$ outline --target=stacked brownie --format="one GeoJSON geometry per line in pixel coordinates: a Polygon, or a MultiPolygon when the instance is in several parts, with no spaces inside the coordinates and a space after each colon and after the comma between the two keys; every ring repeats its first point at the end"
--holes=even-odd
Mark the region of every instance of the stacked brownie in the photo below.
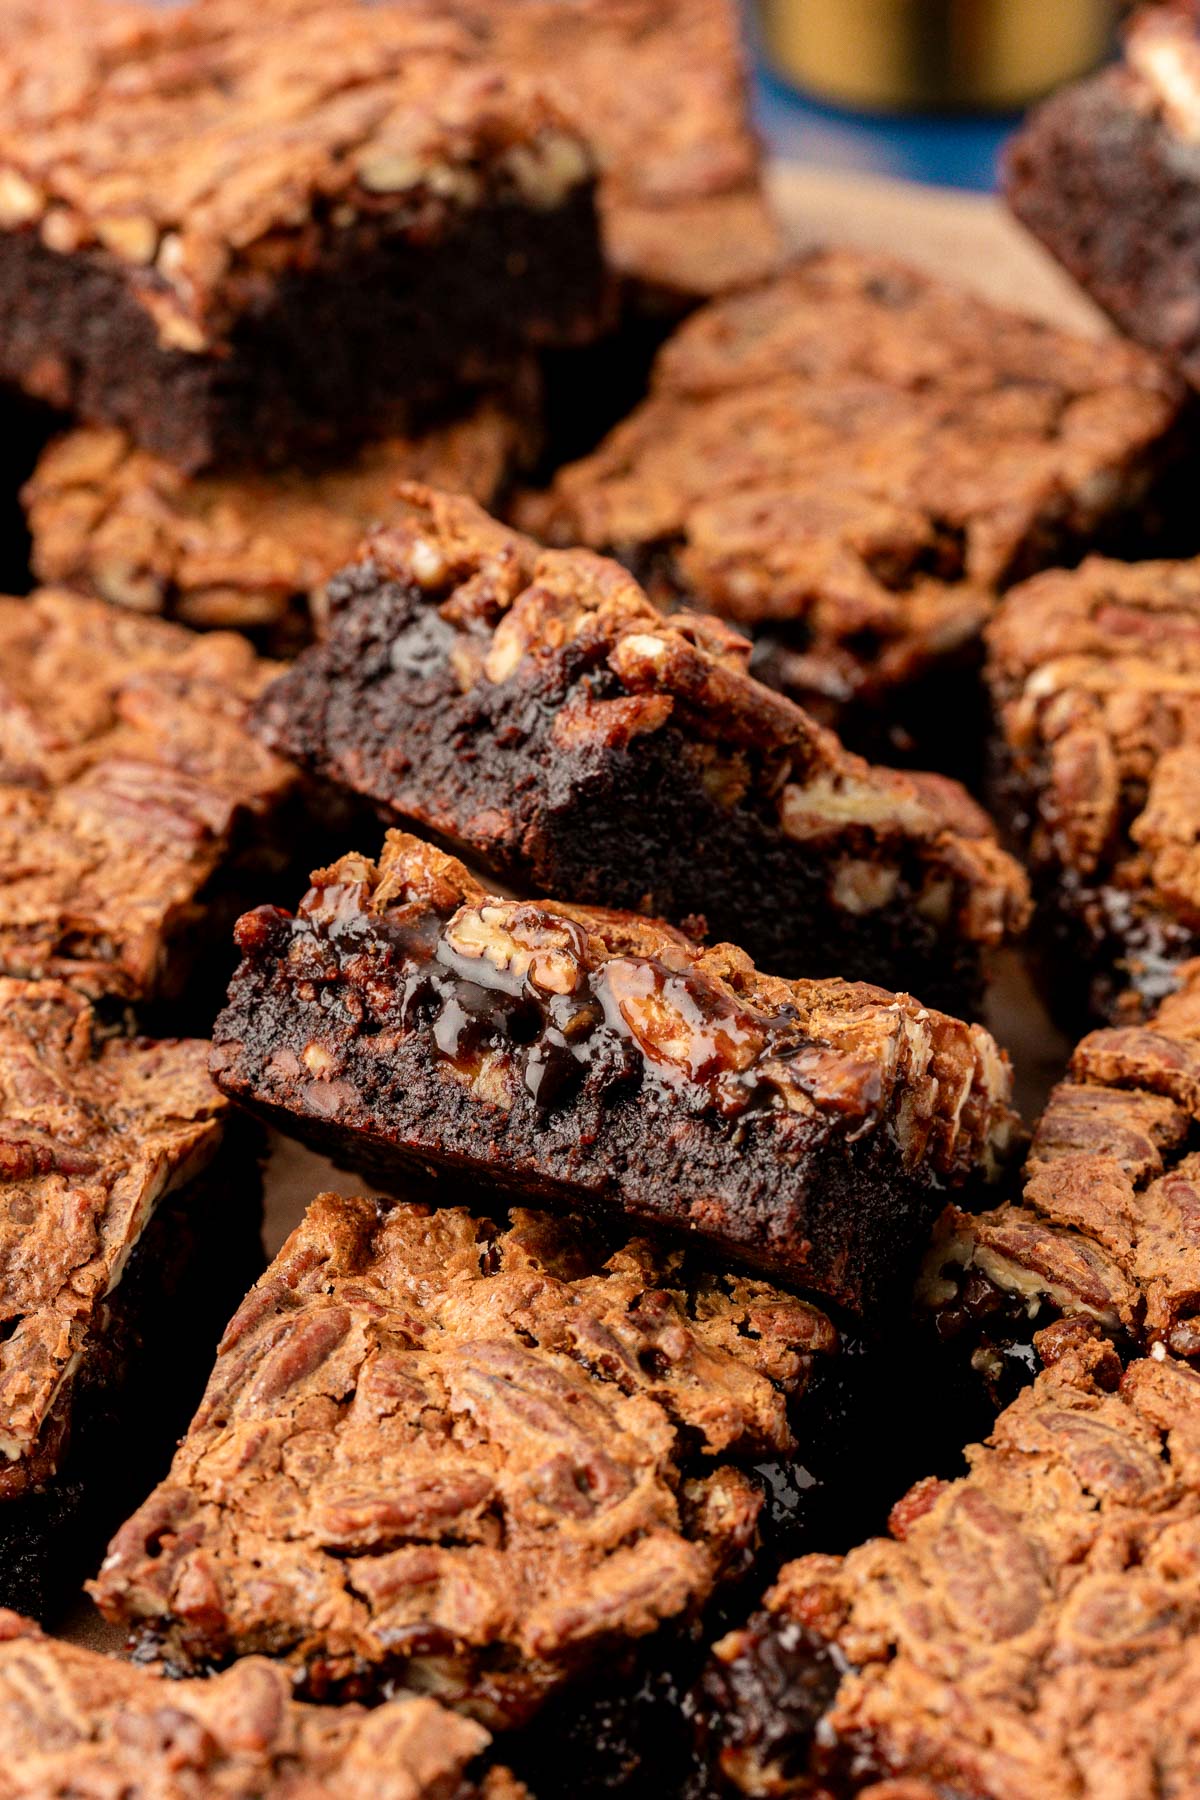
{"type": "MultiPolygon", "coordinates": [[[[1085,341],[986,303],[881,256],[835,251],[809,255],[773,280],[711,304],[682,326],[655,363],[649,397],[591,455],[565,469],[520,514],[529,529],[557,543],[588,545],[625,560],[662,605],[687,604],[722,614],[759,633],[764,672],[811,708],[855,734],[884,730],[930,743],[930,675],[951,668],[957,688],[999,587],[1131,525],[1170,458],[1180,393],[1158,362],[1128,345],[1085,341]]],[[[941,754],[962,770],[975,717],[943,682],[941,754]]]]}
{"type": "Polygon", "coordinates": [[[989,820],[954,781],[869,767],[793,703],[751,677],[749,642],[714,618],[679,611],[666,620],[623,569],[584,551],[544,552],[461,498],[408,487],[398,499],[392,524],[370,536],[355,563],[330,584],[328,634],[262,697],[257,724],[266,741],[328,782],[455,842],[522,891],[647,912],[736,943],[771,972],[871,979],[958,1011],[977,1008],[983,952],[1015,935],[1026,921],[1025,875],[998,846],[989,820]]]}

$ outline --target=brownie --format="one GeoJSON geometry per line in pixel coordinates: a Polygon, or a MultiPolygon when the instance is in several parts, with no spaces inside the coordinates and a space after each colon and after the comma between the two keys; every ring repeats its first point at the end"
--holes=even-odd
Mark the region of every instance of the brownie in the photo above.
{"type": "Polygon", "coordinates": [[[875,979],[957,1012],[979,1007],[982,952],[1025,924],[1025,873],[998,847],[990,821],[954,782],[868,766],[793,703],[749,675],[750,642],[716,619],[680,612],[665,620],[627,571],[586,551],[547,552],[490,520],[470,502],[410,486],[388,527],[369,537],[356,562],[330,584],[328,634],[264,695],[256,716],[263,739],[327,781],[454,841],[518,889],[653,913],[678,923],[704,921],[712,935],[734,939],[764,968],[782,974],[875,979]]]}
{"type": "Polygon", "coordinates": [[[202,4],[173,12],[136,11],[134,22],[80,49],[77,32],[54,27],[16,39],[0,79],[0,377],[89,422],[119,425],[147,449],[189,470],[239,459],[261,464],[299,448],[412,429],[423,408],[510,367],[530,347],[583,340],[601,325],[608,302],[590,152],[562,112],[533,85],[485,61],[470,31],[417,7],[363,7],[350,0],[295,6],[202,4]]]}
{"type": "Polygon", "coordinates": [[[660,308],[725,292],[767,274],[780,258],[780,238],[762,188],[759,147],[749,120],[749,103],[736,0],[514,0],[438,0],[438,9],[461,21],[476,35],[488,56],[538,80],[596,148],[600,167],[599,202],[608,259],[644,303],[660,308]]]}
{"type": "Polygon", "coordinates": [[[479,1725],[454,1716],[428,1696],[395,1698],[372,1713],[358,1706],[323,1709],[294,1701],[282,1670],[263,1658],[248,1659],[210,1681],[165,1682],[160,1674],[46,1636],[11,1610],[0,1614],[0,1790],[5,1800],[109,1800],[194,1800],[199,1794],[228,1796],[228,1800],[499,1800],[520,1800],[527,1793],[503,1768],[479,1769],[489,1736],[479,1725]]]}
{"type": "Polygon", "coordinates": [[[975,1369],[1001,1397],[1036,1365],[1031,1343],[1036,1332],[1063,1319],[1084,1319],[1097,1325],[1124,1354],[1165,1351],[1200,1365],[1200,1163],[1196,1150],[1200,1118],[1200,962],[1185,970],[1186,982],[1145,1025],[1099,1030],[1084,1038],[1073,1053],[1067,1078],[1055,1088],[1033,1136],[1021,1199],[972,1215],[952,1205],[939,1223],[918,1292],[943,1341],[968,1348],[975,1369]]]}
{"type": "Polygon", "coordinates": [[[167,614],[197,629],[242,628],[274,650],[296,650],[323,615],[325,583],[352,555],[367,528],[391,515],[399,482],[415,478],[470,495],[486,505],[497,503],[514,471],[532,456],[537,436],[534,415],[500,399],[486,398],[464,416],[438,425],[416,438],[392,437],[374,441],[348,457],[306,468],[258,471],[232,470],[189,478],[167,461],[140,450],[119,429],[78,428],[49,445],[24,489],[35,573],[43,582],[61,582],[140,612],[167,614]]]}
{"type": "Polygon", "coordinates": [[[894,1508],[891,1538],[865,1542],[844,1556],[809,1555],[788,1565],[757,1617],[719,1642],[699,1700],[713,1780],[702,1791],[891,1800],[1177,1800],[1194,1794],[1200,1742],[1197,1541],[1200,1524],[1196,1447],[1200,1439],[1200,1373],[1169,1358],[1142,1358],[1122,1374],[1113,1350],[1077,1331],[1058,1357],[997,1421],[988,1443],[970,1448],[965,1478],[920,1483],[894,1508]]]}
{"type": "Polygon", "coordinates": [[[671,927],[630,914],[492,896],[458,862],[414,838],[391,831],[378,864],[353,854],[316,874],[295,915],[264,905],[240,919],[236,935],[243,959],[214,1030],[213,1072],[225,1093],[373,1179],[459,1180],[601,1217],[614,1213],[685,1232],[857,1310],[897,1285],[948,1189],[993,1179],[1015,1138],[1009,1062],[986,1032],[879,989],[835,979],[787,982],[763,975],[729,943],[703,949],[671,927]]]}
{"type": "Polygon", "coordinates": [[[1200,382],[1200,30],[1194,4],[1148,6],[1137,14],[1127,34],[1123,59],[1095,76],[1061,90],[1034,112],[1007,148],[1004,189],[1012,210],[1131,338],[1168,357],[1195,387],[1200,382]]]}
{"type": "Polygon", "coordinates": [[[1172,456],[1181,391],[1155,359],[1123,343],[1087,341],[997,307],[881,256],[837,249],[805,257],[773,280],[710,304],[682,325],[655,362],[650,396],[590,455],[560,471],[547,491],[523,502],[519,522],[556,544],[584,544],[622,558],[661,604],[697,604],[755,630],[767,676],[853,735],[865,734],[879,714],[908,737],[948,737],[957,768],[976,722],[969,676],[979,631],[999,588],[1085,547],[1099,534],[1128,527],[1172,456]],[[946,676],[939,704],[905,703],[905,692],[940,670],[946,676]]]}
{"type": "Polygon", "coordinates": [[[788,1410],[837,1341],[833,1325],[815,1308],[754,1278],[692,1270],[683,1251],[618,1231],[611,1239],[556,1216],[516,1209],[511,1216],[321,1195],[227,1329],[205,1397],[166,1479],[118,1533],[92,1590],[105,1616],[179,1671],[203,1671],[249,1651],[275,1656],[304,1695],[373,1699],[406,1687],[434,1693],[495,1727],[522,1723],[558,1688],[660,1629],[697,1615],[720,1583],[742,1573],[755,1542],[762,1494],[747,1465],[798,1450],[788,1410]]]}
{"type": "Polygon", "coordinates": [[[256,658],[245,640],[232,634],[199,638],[182,628],[47,588],[26,600],[0,598],[0,974],[62,978],[91,997],[116,1003],[168,1001],[212,971],[209,958],[223,971],[228,929],[247,898],[291,865],[299,802],[298,774],[254,740],[246,728],[247,711],[276,666],[256,658]]]}
{"type": "Polygon", "coordinates": [[[995,811],[1004,818],[1031,871],[1047,990],[1066,1022],[1137,1017],[1172,989],[1181,963],[1200,951],[1200,870],[1195,845],[1200,822],[1197,747],[1200,740],[1200,562],[1126,564],[1092,558],[1074,572],[1048,572],[1007,596],[989,630],[987,677],[996,718],[993,782],[995,811]]]}
{"type": "Polygon", "coordinates": [[[226,1130],[228,1108],[207,1075],[208,1046],[200,1041],[131,1039],[101,1033],[88,1002],[58,982],[29,983],[0,977],[0,1519],[0,1603],[45,1615],[83,1578],[114,1524],[163,1468],[199,1394],[227,1312],[258,1272],[259,1177],[253,1146],[226,1130]]]}

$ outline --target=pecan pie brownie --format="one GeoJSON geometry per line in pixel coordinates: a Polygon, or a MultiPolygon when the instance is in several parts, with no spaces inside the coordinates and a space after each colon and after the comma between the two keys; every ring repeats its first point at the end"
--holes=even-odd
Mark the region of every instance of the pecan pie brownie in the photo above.
{"type": "Polygon", "coordinates": [[[458,862],[410,836],[390,832],[378,864],[355,854],[316,874],[295,915],[263,905],[238,921],[242,962],[214,1030],[213,1072],[225,1093],[374,1179],[462,1180],[549,1204],[677,1229],[857,1310],[900,1285],[948,1190],[995,1179],[1016,1138],[1008,1060],[986,1032],[874,987],[835,980],[785,981],[765,976],[729,943],[703,950],[675,929],[631,914],[493,897],[458,862]]]}
{"type": "Polygon", "coordinates": [[[329,1195],[320,1196],[228,1328],[203,1402],[165,1480],[115,1537],[93,1592],[105,1615],[178,1670],[204,1670],[251,1651],[271,1654],[310,1697],[375,1699],[408,1686],[438,1696],[495,1726],[519,1725],[569,1679],[615,1663],[625,1648],[697,1615],[720,1584],[744,1572],[756,1538],[762,1493],[748,1466],[765,1457],[799,1453],[791,1415],[818,1362],[834,1353],[837,1332],[820,1311],[756,1279],[695,1269],[684,1251],[619,1231],[609,1239],[552,1215],[516,1210],[509,1217],[329,1195]]]}
{"type": "Polygon", "coordinates": [[[759,148],[750,121],[737,7],[732,0],[438,0],[439,7],[470,27],[488,56],[543,83],[597,151],[600,172],[599,201],[607,255],[615,270],[656,306],[708,297],[765,276],[778,260],[781,243],[762,188],[759,148]]]}
{"type": "Polygon", "coordinates": [[[1200,385],[1200,23],[1191,0],[1142,8],[1127,31],[1123,60],[1097,75],[1061,90],[1034,112],[1008,148],[1004,176],[1005,193],[1014,212],[1131,338],[1167,356],[1194,385],[1200,385]]]}
{"type": "Polygon", "coordinates": [[[954,782],[868,766],[795,705],[748,674],[749,643],[716,619],[680,612],[665,620],[626,571],[587,552],[544,552],[464,500],[408,487],[391,526],[370,536],[357,561],[330,585],[328,634],[265,694],[256,716],[264,739],[324,779],[457,843],[519,889],[653,913],[734,940],[769,971],[877,980],[954,1011],[973,1011],[981,995],[981,955],[1025,924],[1025,874],[999,847],[989,820],[954,782]]]}
{"type": "Polygon", "coordinates": [[[208,957],[225,968],[226,934],[238,911],[264,880],[277,879],[293,860],[299,805],[298,774],[259,744],[246,728],[247,712],[275,667],[256,658],[245,640],[232,634],[199,638],[184,629],[56,590],[41,590],[29,599],[0,598],[0,974],[63,978],[92,998],[140,1004],[173,998],[208,971],[208,957]]]}
{"type": "Polygon", "coordinates": [[[227,470],[190,477],[163,459],[138,449],[122,431],[107,427],[78,428],[48,445],[23,489],[34,573],[43,582],[64,584],[141,612],[165,614],[197,629],[240,628],[278,652],[298,649],[323,617],[326,582],[353,554],[367,529],[391,515],[402,480],[428,481],[495,506],[517,468],[528,465],[537,447],[536,402],[527,382],[525,400],[487,397],[469,412],[412,438],[385,437],[335,461],[277,470],[227,470]]]}
{"type": "Polygon", "coordinates": [[[1091,558],[1075,571],[1046,573],[1008,595],[989,629],[987,677],[996,718],[993,785],[996,811],[1005,818],[1031,869],[1047,990],[1066,1019],[1136,1017],[1174,987],[1180,965],[1200,949],[1200,562],[1126,564],[1091,558]]]}
{"type": "Polygon", "coordinates": [[[176,12],[126,8],[133,21],[82,50],[69,26],[19,35],[0,59],[0,376],[59,408],[128,430],[142,446],[188,469],[233,459],[264,463],[295,449],[412,428],[423,407],[509,368],[529,347],[587,339],[606,314],[606,284],[589,149],[560,109],[533,85],[484,61],[469,30],[421,9],[330,0],[318,7],[192,6],[176,12]]]}
{"type": "Polygon", "coordinates": [[[973,720],[961,680],[998,589],[1131,523],[1172,455],[1182,390],[1153,357],[1117,341],[1092,342],[992,305],[881,256],[838,250],[809,255],[771,281],[708,305],[682,325],[656,361],[649,396],[593,453],[560,471],[547,491],[524,502],[518,521],[554,544],[585,544],[625,560],[657,602],[701,606],[756,631],[764,670],[810,707],[857,733],[883,710],[920,743],[941,720],[960,767],[973,720]],[[937,711],[923,694],[905,710],[904,691],[950,664],[955,674],[937,711]]]}
{"type": "Polygon", "coordinates": [[[1109,1800],[1183,1800],[1195,1792],[1200,1742],[1200,1579],[1195,1548],[1200,1527],[1200,1372],[1170,1359],[1142,1358],[1123,1373],[1111,1347],[1078,1334],[999,1419],[987,1443],[967,1450],[970,1472],[962,1480],[920,1482],[893,1510],[891,1538],[863,1543],[844,1556],[810,1555],[787,1566],[757,1617],[719,1642],[699,1699],[711,1775],[699,1791],[885,1800],[1109,1800]]]}
{"type": "Polygon", "coordinates": [[[951,1206],[938,1226],[917,1295],[946,1343],[963,1345],[994,1394],[1002,1396],[1037,1363],[1032,1354],[1033,1333],[1061,1319],[1087,1319],[1109,1336],[1123,1353],[1165,1351],[1200,1365],[1200,1159],[1196,1152],[1200,1107],[1200,964],[1191,964],[1181,987],[1145,1025],[1099,1030],[1084,1038],[1073,1054],[1068,1077],[1054,1091],[1033,1135],[1021,1199],[974,1215],[951,1206]]]}
{"type": "Polygon", "coordinates": [[[82,1800],[118,1794],[130,1800],[194,1800],[203,1793],[231,1800],[480,1800],[523,1800],[525,1792],[502,1767],[481,1772],[477,1766],[489,1736],[480,1726],[449,1713],[430,1698],[403,1697],[373,1710],[308,1706],[293,1700],[284,1672],[264,1659],[248,1659],[210,1681],[165,1682],[161,1675],[47,1636],[12,1611],[0,1613],[0,1795],[5,1800],[41,1800],[69,1796],[82,1800]]]}
{"type": "Polygon", "coordinates": [[[0,978],[0,1602],[46,1615],[87,1572],[114,1523],[163,1468],[201,1388],[224,1319],[258,1269],[259,1176],[251,1145],[227,1140],[228,1108],[207,1075],[208,1045],[198,1041],[130,1039],[101,1035],[87,1001],[56,982],[30,983],[0,978]]]}

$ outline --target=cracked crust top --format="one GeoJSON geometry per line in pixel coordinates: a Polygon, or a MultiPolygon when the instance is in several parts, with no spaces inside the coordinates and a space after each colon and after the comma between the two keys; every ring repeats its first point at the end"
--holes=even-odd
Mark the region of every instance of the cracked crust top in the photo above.
{"type": "Polygon", "coordinates": [[[1131,918],[1157,916],[1175,928],[1173,954],[1180,957],[1200,927],[1200,561],[1125,564],[1092,557],[1076,570],[1045,573],[1007,595],[988,631],[988,673],[1016,799],[1027,811],[1034,868],[1065,872],[1078,889],[1111,889],[1131,918]]]}
{"type": "Polygon", "coordinates": [[[723,1574],[739,1571],[754,1540],[761,1493],[737,1464],[794,1450],[787,1403],[837,1341],[823,1314],[757,1279],[690,1272],[682,1251],[619,1235],[603,1248],[599,1231],[518,1209],[503,1227],[466,1211],[321,1196],[227,1330],[204,1401],[165,1481],[117,1536],[93,1591],[103,1611],[191,1667],[259,1648],[285,1659],[310,1693],[375,1692],[385,1682],[436,1692],[493,1724],[518,1722],[558,1683],[612,1646],[699,1610],[723,1574]]]}
{"type": "Polygon", "coordinates": [[[462,492],[488,506],[496,501],[510,477],[533,453],[536,430],[519,405],[488,398],[464,417],[414,438],[392,437],[374,441],[345,461],[327,469],[209,474],[190,478],[170,463],[136,447],[120,429],[80,428],[52,442],[23,491],[35,572],[44,583],[64,583],[141,612],[167,613],[196,628],[237,628],[258,632],[293,624],[298,636],[323,612],[325,582],[353,554],[365,530],[392,512],[400,482],[417,479],[462,492]]]}
{"type": "Polygon", "coordinates": [[[130,292],[152,317],[161,346],[190,353],[207,352],[288,268],[310,263],[328,236],[418,230],[424,240],[438,235],[460,214],[487,202],[551,208],[593,179],[589,150],[558,108],[535,87],[485,62],[470,32],[419,7],[358,5],[354,0],[249,7],[220,1],[164,15],[122,8],[120,21],[80,48],[69,29],[27,34],[0,90],[0,229],[35,231],[54,252],[99,251],[124,268],[130,292]]]}
{"type": "Polygon", "coordinates": [[[90,1007],[82,998],[56,982],[29,983],[0,978],[0,1501],[52,1478],[69,1431],[72,1379],[104,1327],[104,1304],[161,1198],[199,1173],[219,1147],[226,1104],[207,1075],[208,1044],[196,1041],[99,1038],[90,1007]]]}
{"type": "Polygon", "coordinates": [[[1082,1040],[1072,1056],[1069,1078],[1055,1088],[1035,1132],[1025,1173],[1024,1200],[972,1216],[949,1208],[935,1235],[920,1292],[924,1304],[936,1309],[957,1304],[964,1279],[976,1275],[1027,1304],[1033,1317],[1040,1308],[1093,1321],[1118,1340],[1200,1362],[1200,1163],[1194,1146],[1200,1119],[1200,962],[1184,967],[1180,989],[1143,1027],[1096,1031],[1082,1040]]]}
{"type": "Polygon", "coordinates": [[[108,1800],[113,1795],[154,1794],[156,1800],[193,1800],[201,1793],[237,1800],[461,1800],[525,1800],[525,1791],[502,1767],[477,1777],[471,1769],[489,1741],[486,1731],[426,1698],[405,1697],[375,1709],[311,1707],[293,1701],[285,1672],[263,1659],[248,1659],[210,1681],[166,1682],[155,1673],[42,1634],[38,1627],[9,1611],[0,1611],[0,1800],[41,1800],[69,1794],[75,1800],[108,1800]]]}
{"type": "Polygon", "coordinates": [[[296,773],[246,731],[246,711],[275,670],[234,634],[199,639],[179,627],[132,616],[104,604],[47,588],[26,599],[0,599],[0,973],[64,978],[90,995],[142,1000],[176,989],[202,916],[206,887],[251,828],[263,834],[275,809],[296,788],[296,773]]]}
{"type": "Polygon", "coordinates": [[[828,1772],[833,1792],[858,1794],[889,1775],[902,1783],[878,1794],[971,1794],[994,1800],[1169,1800],[1194,1793],[1200,1729],[1200,1374],[1172,1360],[1142,1359],[1122,1375],[1112,1351],[1082,1335],[1061,1346],[1062,1356],[999,1419],[987,1444],[969,1449],[966,1479],[922,1482],[893,1510],[891,1539],[868,1542],[843,1557],[809,1556],[786,1567],[761,1616],[721,1642],[708,1687],[717,1704],[718,1762],[733,1787],[752,1794],[799,1795],[827,1789],[811,1772],[828,1772]],[[778,1715],[764,1704],[777,1661],[786,1669],[795,1730],[780,1739],[778,1715]]]}
{"type": "MultiPolygon", "coordinates": [[[[308,998],[322,979],[336,982],[352,1027],[331,1029],[328,1044],[312,1044],[302,1060],[281,1040],[270,1059],[268,1086],[288,1086],[300,1111],[328,1117],[353,1104],[342,1066],[357,1053],[387,1055],[393,1039],[372,1043],[384,1017],[393,1031],[422,1038],[433,1078],[489,1107],[508,1109],[526,1091],[549,1105],[572,1094],[571,1071],[624,1059],[682,1115],[707,1114],[724,1121],[767,1114],[779,1132],[781,1155],[820,1119],[848,1138],[872,1129],[891,1135],[905,1171],[952,1183],[996,1175],[1018,1138],[1008,1059],[986,1031],[870,985],[836,980],[785,980],[761,974],[745,954],[729,943],[702,949],[680,931],[638,915],[490,895],[459,862],[410,835],[391,831],[378,863],[353,854],[315,875],[294,919],[269,906],[242,917],[236,932],[248,968],[264,962],[308,998]],[[353,946],[387,945],[380,970],[353,946]],[[455,986],[473,990],[464,1010],[455,986]]],[[[214,1072],[231,1093],[247,1085],[233,1004],[215,1027],[214,1072]]]]}
{"type": "Polygon", "coordinates": [[[833,250],[807,257],[770,282],[714,303],[684,324],[657,359],[650,397],[591,455],[559,472],[548,492],[525,500],[522,520],[539,535],[614,552],[663,589],[745,623],[802,621],[812,645],[812,684],[836,698],[894,685],[978,632],[996,588],[1038,567],[1061,541],[1081,538],[1138,497],[1151,475],[1157,449],[1179,412],[1181,389],[1153,357],[1126,344],[1077,338],[939,283],[883,256],[833,250]]]}
{"type": "MultiPolygon", "coordinates": [[[[548,551],[494,521],[469,501],[413,485],[401,489],[394,522],[367,538],[358,560],[381,584],[396,582],[428,607],[429,625],[414,653],[421,675],[444,669],[464,698],[509,689],[537,698],[534,731],[549,728],[550,756],[583,779],[598,757],[670,727],[697,752],[704,790],[732,814],[739,809],[765,816],[789,840],[828,864],[831,908],[863,915],[888,904],[899,886],[901,865],[916,859],[924,885],[912,901],[917,911],[969,942],[995,945],[1022,930],[1029,909],[1025,873],[998,845],[990,820],[956,782],[876,767],[849,752],[803,710],[749,675],[750,642],[715,618],[681,611],[665,618],[623,568],[586,551],[548,551]]],[[[471,815],[457,772],[449,783],[426,771],[416,744],[386,742],[389,688],[400,666],[392,660],[376,676],[362,654],[364,603],[352,572],[333,589],[331,635],[265,695],[256,715],[268,741],[335,781],[474,849],[506,872],[520,869],[535,787],[493,793],[471,815]],[[368,690],[352,707],[331,705],[346,677],[368,690]],[[381,712],[380,751],[372,752],[372,708],[381,712]]]]}

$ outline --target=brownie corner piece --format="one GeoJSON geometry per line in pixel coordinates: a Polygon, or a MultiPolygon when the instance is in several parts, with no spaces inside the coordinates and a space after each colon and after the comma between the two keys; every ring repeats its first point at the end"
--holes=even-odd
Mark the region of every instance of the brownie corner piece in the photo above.
{"type": "Polygon", "coordinates": [[[84,1574],[113,1522],[164,1466],[203,1380],[208,1354],[232,1306],[261,1269],[259,1176],[254,1135],[231,1126],[230,1109],[207,1075],[208,1045],[199,1041],[130,1039],[104,1031],[84,998],[56,981],[26,982],[0,977],[0,1536],[0,1600],[46,1617],[84,1574]]]}
{"type": "Polygon", "coordinates": [[[105,1615],[178,1670],[202,1671],[256,1650],[276,1658],[307,1696],[374,1698],[408,1688],[434,1693],[495,1727],[524,1723],[564,1684],[611,1664],[652,1634],[696,1621],[717,1587],[746,1570],[763,1498],[748,1465],[795,1452],[791,1408],[837,1343],[837,1331],[818,1309],[755,1278],[707,1272],[672,1245],[523,1209],[492,1213],[321,1195],[226,1331],[205,1398],[165,1480],[115,1537],[93,1591],[105,1615]]]}
{"type": "Polygon", "coordinates": [[[1194,1788],[1199,1723],[1195,1701],[1200,1649],[1192,1624],[1196,1600],[1195,1558],[1180,1549],[1195,1542],[1200,1506],[1193,1449],[1200,1424],[1200,1373],[1170,1359],[1143,1358],[1122,1374],[1112,1350],[1077,1332],[1058,1360],[1000,1416],[987,1443],[970,1447],[965,1478],[921,1481],[893,1510],[890,1538],[865,1542],[843,1556],[811,1555],[786,1566],[760,1613],[718,1643],[697,1700],[711,1793],[797,1793],[1017,1796],[1180,1794],[1194,1788]]]}
{"type": "Polygon", "coordinates": [[[689,1234],[857,1310],[897,1288],[948,1190],[991,1182],[1017,1143],[1008,1060],[982,1027],[964,1024],[901,995],[838,980],[786,981],[764,976],[731,944],[702,949],[680,931],[640,916],[490,895],[457,861],[410,836],[391,831],[378,864],[355,854],[316,874],[295,915],[267,905],[243,917],[236,930],[243,960],[214,1031],[213,1073],[226,1093],[376,1180],[462,1176],[534,1202],[624,1215],[689,1234]]]}
{"type": "Polygon", "coordinates": [[[190,471],[215,463],[282,461],[290,453],[409,427],[466,384],[505,375],[530,348],[587,339],[606,316],[608,298],[590,149],[543,91],[485,61],[470,30],[421,8],[361,6],[357,0],[257,9],[214,1],[173,14],[139,14],[139,26],[79,45],[66,25],[26,34],[13,44],[0,114],[0,375],[87,422],[119,425],[147,449],[190,471]]]}
{"type": "Polygon", "coordinates": [[[460,845],[522,891],[706,923],[710,936],[735,940],[763,967],[788,976],[832,974],[878,982],[958,1013],[978,1007],[985,951],[1020,932],[1028,906],[1024,871],[1000,848],[988,818],[954,781],[871,766],[843,749],[834,735],[749,673],[750,643],[716,618],[681,612],[664,618],[628,572],[586,550],[545,551],[460,498],[408,485],[391,524],[369,537],[357,560],[330,584],[328,632],[264,695],[256,715],[263,737],[325,780],[460,845]]]}
{"type": "Polygon", "coordinates": [[[1200,873],[1194,848],[1200,817],[1195,745],[1200,735],[1200,560],[1126,563],[1093,556],[1076,569],[1046,572],[1006,595],[987,631],[987,678],[995,720],[992,750],[993,806],[1025,853],[1035,900],[1033,947],[1042,955],[1046,992],[1069,1027],[1091,1020],[1136,1020],[1172,991],[1182,966],[1200,950],[1200,873]]]}
{"type": "Polygon", "coordinates": [[[1013,212],[1129,337],[1166,357],[1195,386],[1200,385],[1200,313],[1195,298],[1200,249],[1197,199],[1200,192],[1195,146],[1200,136],[1200,34],[1194,9],[1187,4],[1140,6],[1126,30],[1123,56],[1117,63],[1062,90],[1036,108],[1007,148],[1002,185],[1013,212]]]}
{"type": "Polygon", "coordinates": [[[289,865],[300,795],[298,772],[260,745],[247,728],[248,709],[274,670],[233,633],[201,639],[177,625],[139,616],[62,590],[41,589],[28,599],[0,598],[0,974],[66,980],[93,999],[115,1006],[173,1002],[196,985],[207,966],[223,966],[226,931],[260,882],[278,877],[289,865]]]}
{"type": "Polygon", "coordinates": [[[479,1726],[449,1712],[430,1697],[391,1698],[373,1712],[357,1706],[317,1707],[294,1700],[284,1672],[263,1659],[248,1659],[208,1681],[169,1681],[157,1672],[48,1636],[13,1611],[0,1611],[0,1746],[6,1794],[31,1800],[53,1793],[128,1793],[149,1788],[167,1800],[216,1791],[232,1800],[283,1800],[301,1793],[313,1800],[350,1800],[365,1793],[382,1800],[527,1800],[526,1790],[501,1766],[483,1767],[489,1734],[479,1726]]]}

